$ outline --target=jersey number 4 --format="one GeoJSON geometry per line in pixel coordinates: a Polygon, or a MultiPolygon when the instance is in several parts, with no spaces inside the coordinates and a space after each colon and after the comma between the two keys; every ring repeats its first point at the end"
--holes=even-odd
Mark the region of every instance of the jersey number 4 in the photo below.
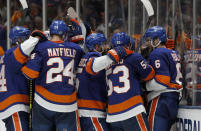
{"type": "Polygon", "coordinates": [[[73,82],[74,74],[74,59],[73,59],[65,66],[64,67],[64,62],[60,57],[56,57],[54,58],[50,58],[47,62],[47,66],[52,66],[54,64],[58,64],[58,65],[55,69],[55,67],[49,69],[47,72],[46,82],[47,84],[55,82],[62,82],[62,78],[64,77],[68,77],[69,78],[68,80],[68,84],[73,85],[74,85],[74,80],[73,82]]]}
{"type": "Polygon", "coordinates": [[[5,65],[2,65],[0,75],[0,92],[4,92],[7,91],[6,83],[5,72],[5,65]]]}
{"type": "Polygon", "coordinates": [[[117,93],[123,93],[127,92],[130,88],[129,72],[128,68],[126,66],[122,65],[118,66],[116,66],[112,71],[112,68],[111,68],[108,70],[106,72],[107,77],[106,78],[107,84],[109,88],[108,92],[108,96],[112,94],[113,90],[117,93]],[[114,77],[118,77],[118,81],[119,83],[123,83],[122,86],[113,86],[113,82],[108,78],[110,74],[111,75],[114,77]],[[122,72],[123,75],[120,76],[116,75],[120,72],[122,72]]]}

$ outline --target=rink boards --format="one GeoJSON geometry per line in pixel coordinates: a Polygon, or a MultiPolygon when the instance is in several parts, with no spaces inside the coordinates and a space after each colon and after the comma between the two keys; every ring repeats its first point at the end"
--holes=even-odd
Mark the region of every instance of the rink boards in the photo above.
{"type": "Polygon", "coordinates": [[[201,131],[201,107],[197,106],[180,106],[178,113],[178,119],[176,125],[177,131],[201,131]]]}

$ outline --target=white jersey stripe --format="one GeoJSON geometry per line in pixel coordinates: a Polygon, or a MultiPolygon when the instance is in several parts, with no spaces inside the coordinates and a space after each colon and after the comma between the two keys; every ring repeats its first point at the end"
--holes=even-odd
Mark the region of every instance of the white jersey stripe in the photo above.
{"type": "Polygon", "coordinates": [[[36,93],[35,94],[35,98],[34,98],[37,103],[41,106],[49,110],[57,112],[72,112],[77,110],[77,102],[70,105],[62,105],[51,103],[45,100],[36,93]]]}

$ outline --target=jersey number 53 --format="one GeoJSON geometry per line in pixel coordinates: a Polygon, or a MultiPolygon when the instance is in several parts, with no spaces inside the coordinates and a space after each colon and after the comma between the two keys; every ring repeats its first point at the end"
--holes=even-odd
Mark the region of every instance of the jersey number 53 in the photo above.
{"type": "Polygon", "coordinates": [[[113,69],[111,68],[106,71],[106,81],[109,88],[108,92],[108,96],[112,94],[113,90],[114,91],[117,93],[123,93],[127,92],[130,88],[129,72],[129,69],[124,65],[119,65],[121,66],[117,66],[113,69]],[[118,86],[114,86],[113,87],[114,83],[111,79],[108,78],[110,77],[114,77],[116,81],[116,79],[118,79],[117,83],[123,83],[122,86],[116,85],[118,86]],[[119,73],[122,72],[122,75],[121,76],[117,75],[119,73]]]}

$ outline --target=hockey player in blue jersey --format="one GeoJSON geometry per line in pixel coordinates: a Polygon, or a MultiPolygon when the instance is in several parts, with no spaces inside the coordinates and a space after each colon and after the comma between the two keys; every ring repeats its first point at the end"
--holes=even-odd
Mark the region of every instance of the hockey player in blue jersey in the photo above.
{"type": "Polygon", "coordinates": [[[63,42],[65,36],[68,31],[68,28],[64,21],[56,20],[51,23],[49,28],[51,37],[49,41],[42,42],[38,44],[34,50],[30,60],[27,63],[22,69],[23,73],[30,79],[35,79],[35,95],[33,107],[33,122],[32,126],[34,131],[50,131],[55,130],[62,131],[66,130],[73,131],[79,131],[80,129],[79,119],[77,109],[77,100],[74,79],[74,74],[77,67],[83,55],[83,52],[79,45],[69,42],[63,42]]]}
{"type": "Polygon", "coordinates": [[[182,78],[181,71],[180,58],[177,52],[173,50],[167,49],[165,46],[166,40],[167,42],[166,30],[163,28],[159,26],[155,26],[148,29],[145,34],[145,40],[147,44],[151,44],[151,45],[154,49],[148,57],[149,63],[154,69],[156,74],[155,75],[154,79],[151,80],[146,83],[146,88],[148,92],[149,92],[147,96],[148,100],[148,117],[150,129],[152,131],[169,131],[171,128],[171,126],[175,121],[177,117],[178,106],[180,93],[182,89],[182,78]]]}
{"type": "MultiPolygon", "coordinates": [[[[154,75],[154,71],[152,67],[146,63],[146,60],[140,55],[136,53],[134,53],[122,60],[116,64],[109,66],[106,70],[106,77],[109,90],[108,91],[108,108],[107,121],[108,123],[109,121],[111,130],[117,131],[120,130],[130,131],[134,129],[140,131],[145,130],[149,130],[147,116],[146,118],[146,113],[141,95],[141,86],[139,82],[141,78],[144,81],[152,79],[154,75]]],[[[112,38],[112,46],[115,47],[119,45],[124,46],[129,49],[132,46],[130,41],[130,37],[126,34],[122,32],[119,33],[115,34],[114,34],[112,38]]]]}
{"type": "MultiPolygon", "coordinates": [[[[108,66],[109,61],[106,57],[101,59],[102,63],[98,58],[94,59],[91,63],[91,70],[93,70],[93,73],[97,73],[99,71],[107,65],[106,70],[106,79],[108,90],[108,108],[106,121],[110,124],[109,129],[116,131],[122,131],[140,130],[138,131],[145,130],[149,130],[148,123],[146,116],[145,109],[143,105],[143,101],[141,95],[141,87],[139,81],[140,79],[147,80],[151,79],[154,75],[154,71],[152,67],[148,65],[142,56],[136,53],[133,53],[121,59],[117,59],[116,63],[113,63],[108,66]]],[[[130,40],[130,38],[125,32],[121,32],[113,35],[112,40],[112,45],[114,49],[120,46],[127,49],[131,49],[133,45],[130,40]]],[[[108,51],[108,56],[112,56],[111,55],[112,50],[108,51]]]]}
{"type": "Polygon", "coordinates": [[[26,28],[19,26],[14,26],[10,31],[9,37],[12,45],[18,45],[8,50],[7,50],[0,60],[0,97],[0,119],[2,119],[5,123],[5,124],[7,131],[29,131],[28,127],[29,119],[29,93],[28,82],[22,73],[20,69],[26,62],[31,52],[32,51],[39,40],[39,38],[34,37],[30,36],[30,31],[26,28]]]}
{"type": "Polygon", "coordinates": [[[77,73],[76,78],[76,86],[78,90],[77,97],[78,95],[78,104],[80,120],[81,130],[84,131],[108,131],[108,128],[106,122],[106,115],[107,95],[107,90],[105,78],[105,70],[100,71],[97,75],[92,75],[86,72],[86,65],[88,60],[93,57],[100,57],[102,52],[104,51],[103,47],[103,43],[104,45],[106,41],[105,35],[98,33],[91,33],[86,39],[86,46],[89,52],[88,53],[84,55],[79,64],[77,73]]]}

